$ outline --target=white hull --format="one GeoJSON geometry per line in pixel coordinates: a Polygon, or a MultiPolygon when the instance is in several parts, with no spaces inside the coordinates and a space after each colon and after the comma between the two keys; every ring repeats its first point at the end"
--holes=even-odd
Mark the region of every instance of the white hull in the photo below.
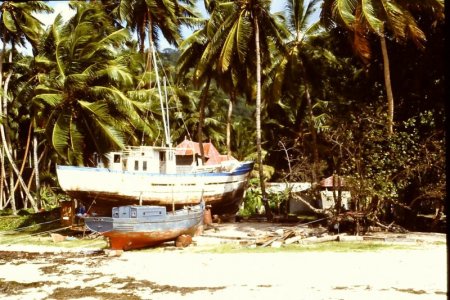
{"type": "Polygon", "coordinates": [[[80,200],[95,200],[97,204],[103,204],[116,206],[123,203],[161,205],[169,206],[174,205],[179,206],[197,204],[203,198],[207,204],[212,206],[213,211],[225,213],[235,213],[242,199],[253,163],[246,162],[231,172],[207,172],[176,174],[161,174],[146,172],[135,172],[103,168],[63,166],[57,166],[57,175],[61,188],[71,196],[80,200]]]}

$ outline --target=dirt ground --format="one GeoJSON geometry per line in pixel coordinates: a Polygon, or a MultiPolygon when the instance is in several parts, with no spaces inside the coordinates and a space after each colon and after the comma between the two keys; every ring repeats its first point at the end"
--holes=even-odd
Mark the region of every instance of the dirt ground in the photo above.
{"type": "Polygon", "coordinates": [[[55,247],[41,247],[26,245],[0,245],[0,299],[7,299],[259,299],[436,299],[447,299],[447,248],[445,243],[445,235],[412,233],[407,236],[394,236],[396,242],[411,243],[419,247],[359,252],[314,252],[229,253],[225,254],[199,253],[192,251],[201,246],[229,242],[242,243],[280,229],[281,226],[244,223],[218,225],[216,229],[205,230],[203,235],[195,238],[195,244],[183,249],[166,248],[159,251],[130,251],[118,256],[109,256],[99,249],[92,248],[66,249],[55,247]]]}

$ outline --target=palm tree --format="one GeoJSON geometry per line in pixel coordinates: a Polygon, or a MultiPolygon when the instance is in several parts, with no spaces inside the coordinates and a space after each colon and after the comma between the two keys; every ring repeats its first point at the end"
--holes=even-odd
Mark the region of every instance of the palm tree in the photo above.
{"type": "MultiPolygon", "coordinates": [[[[311,18],[317,7],[319,0],[314,0],[310,1],[306,4],[304,0],[288,0],[286,9],[287,13],[287,23],[290,30],[293,34],[291,39],[287,42],[286,47],[287,51],[283,53],[274,66],[272,77],[274,81],[272,85],[272,96],[274,100],[280,98],[285,94],[295,95],[293,101],[298,101],[296,95],[303,94],[306,101],[306,105],[309,122],[309,126],[312,139],[313,149],[313,160],[312,181],[317,182],[318,151],[317,146],[317,132],[314,126],[313,105],[310,91],[312,83],[309,77],[307,67],[311,65],[309,62],[313,55],[311,41],[320,29],[317,23],[310,25],[311,18]],[[301,81],[292,81],[292,78],[301,78],[301,81]]],[[[288,105],[291,109],[299,105],[298,104],[288,105]]],[[[297,118],[303,114],[297,114],[297,118]]]]}
{"type": "Polygon", "coordinates": [[[268,82],[271,93],[273,111],[278,111],[286,114],[281,117],[283,126],[297,138],[301,135],[300,131],[302,122],[305,118],[308,125],[311,138],[313,166],[311,170],[312,182],[317,183],[319,176],[319,156],[317,130],[316,125],[322,116],[314,116],[313,108],[318,104],[313,102],[315,87],[319,92],[322,88],[322,82],[319,88],[316,83],[320,81],[320,75],[323,71],[316,60],[321,60],[338,68],[336,57],[327,50],[317,45],[317,39],[323,39],[325,32],[318,22],[311,24],[311,20],[316,10],[320,0],[288,0],[286,8],[287,16],[287,23],[292,35],[286,44],[286,52],[282,53],[274,65],[270,76],[273,80],[268,82]],[[297,77],[301,80],[291,80],[297,77]]]}
{"type": "MultiPolygon", "coordinates": [[[[32,46],[35,52],[42,30],[42,23],[34,17],[32,13],[45,12],[50,12],[54,11],[42,1],[23,2],[7,1],[3,1],[0,7],[0,40],[3,45],[0,55],[0,86],[2,90],[2,115],[8,117],[8,87],[12,74],[12,67],[3,82],[3,66],[4,58],[7,43],[11,45],[11,51],[9,57],[9,63],[12,63],[12,54],[16,45],[24,46],[27,40],[32,46]]],[[[9,133],[7,118],[5,122],[0,122],[0,131],[3,148],[2,149],[5,153],[7,158],[23,189],[35,211],[37,211],[38,207],[23,180],[11,154],[9,133]]],[[[14,193],[14,190],[11,191],[11,197],[14,193]]],[[[16,204],[12,203],[14,210],[16,204]]],[[[3,175],[0,179],[3,183],[3,175]]]]}
{"type": "Polygon", "coordinates": [[[267,64],[270,60],[270,53],[269,48],[271,44],[277,49],[283,49],[283,44],[282,42],[284,29],[277,20],[270,12],[270,0],[239,0],[237,1],[219,2],[216,9],[221,9],[223,16],[223,22],[213,37],[213,43],[212,47],[221,47],[219,59],[217,67],[219,72],[224,73],[233,68],[231,65],[234,55],[238,57],[237,62],[249,68],[254,65],[256,80],[256,139],[260,180],[263,202],[265,206],[268,217],[271,218],[271,214],[266,195],[262,159],[261,132],[261,91],[262,65],[267,64]]]}
{"type": "MultiPolygon", "coordinates": [[[[185,77],[191,69],[193,72],[188,74],[193,78],[193,82],[196,87],[203,85],[201,96],[200,95],[198,137],[202,158],[204,159],[202,144],[205,107],[211,102],[209,101],[210,86],[213,79],[217,85],[230,94],[230,99],[228,107],[227,122],[227,153],[231,156],[231,117],[233,104],[236,98],[236,87],[237,83],[246,83],[246,80],[232,80],[231,76],[239,72],[231,72],[231,68],[225,73],[219,72],[217,67],[221,49],[218,45],[211,42],[215,33],[223,21],[223,15],[219,9],[215,9],[216,5],[216,1],[205,1],[205,6],[211,15],[211,17],[203,22],[203,26],[186,39],[180,46],[182,52],[179,58],[178,65],[178,77],[185,77]]],[[[246,72],[240,74],[246,74],[246,72]]]]}
{"type": "Polygon", "coordinates": [[[62,159],[72,164],[85,164],[89,155],[95,152],[102,154],[114,148],[120,148],[124,147],[125,133],[130,138],[136,140],[132,124],[139,124],[140,116],[138,112],[140,104],[134,102],[122,92],[133,86],[134,80],[133,76],[129,73],[127,57],[122,56],[122,47],[129,38],[129,34],[126,29],[116,30],[110,20],[99,5],[92,3],[74,2],[70,4],[78,11],[67,23],[63,24],[61,16],[57,16],[52,26],[48,29],[44,55],[54,62],[53,67],[48,77],[43,79],[36,88],[36,95],[33,99],[36,105],[41,106],[49,111],[45,124],[48,140],[62,159]]]}
{"type": "Polygon", "coordinates": [[[209,42],[207,32],[209,20],[205,20],[203,23],[203,27],[197,30],[181,43],[180,46],[181,53],[177,63],[177,76],[181,82],[187,75],[192,76],[194,86],[198,87],[203,85],[202,91],[200,97],[199,113],[197,134],[197,138],[199,145],[201,158],[204,164],[205,160],[203,145],[203,132],[205,113],[205,108],[207,101],[214,68],[212,65],[204,66],[200,65],[201,58],[209,42]],[[199,67],[203,67],[203,72],[199,72],[199,67]],[[193,69],[192,73],[189,72],[193,69]]]}
{"type": "Polygon", "coordinates": [[[334,26],[334,20],[341,22],[353,33],[353,42],[354,48],[359,56],[366,62],[371,59],[370,38],[372,33],[379,39],[382,52],[385,84],[388,112],[387,128],[389,136],[393,133],[394,119],[394,100],[390,76],[389,60],[386,42],[386,37],[397,42],[403,42],[407,40],[412,40],[419,48],[423,48],[426,40],[425,34],[419,27],[413,12],[417,10],[427,11],[438,20],[444,20],[444,0],[426,0],[420,1],[398,0],[387,1],[383,0],[373,0],[369,1],[357,0],[324,0],[321,18],[328,26],[334,26]]]}
{"type": "MultiPolygon", "coordinates": [[[[149,47],[154,46],[158,48],[159,39],[158,32],[160,31],[164,37],[170,44],[178,46],[181,41],[181,25],[186,25],[191,26],[197,22],[198,14],[194,9],[194,2],[191,0],[170,0],[166,1],[156,0],[120,0],[117,10],[117,14],[120,20],[125,21],[130,29],[136,32],[141,54],[144,53],[146,37],[147,38],[149,47]]],[[[151,70],[151,51],[147,52],[147,65],[146,70],[151,70]]]]}

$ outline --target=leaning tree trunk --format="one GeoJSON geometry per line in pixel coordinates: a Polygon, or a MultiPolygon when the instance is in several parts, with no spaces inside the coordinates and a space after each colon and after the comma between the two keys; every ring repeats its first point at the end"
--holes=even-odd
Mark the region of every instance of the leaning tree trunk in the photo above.
{"type": "Polygon", "coordinates": [[[386,43],[386,40],[384,36],[381,36],[380,38],[383,61],[384,76],[386,92],[388,104],[388,117],[387,124],[388,134],[391,135],[393,134],[394,114],[394,101],[392,88],[390,74],[390,69],[389,60],[386,43]]]}
{"type": "Polygon", "coordinates": [[[333,216],[333,213],[328,209],[320,209],[316,208],[312,205],[305,199],[299,194],[293,193],[291,193],[291,197],[296,201],[302,202],[302,203],[315,213],[329,218],[333,216]]]}
{"type": "MultiPolygon", "coordinates": [[[[17,176],[22,188],[31,204],[35,212],[38,212],[38,208],[34,199],[30,193],[23,179],[20,175],[20,173],[12,157],[11,153],[6,144],[6,141],[4,128],[3,124],[0,124],[0,132],[2,143],[4,144],[5,152],[12,169],[17,176]]],[[[11,193],[13,194],[14,184],[12,187],[11,193]]]]}
{"type": "Polygon", "coordinates": [[[257,153],[259,169],[260,184],[261,188],[262,198],[263,204],[265,208],[266,217],[270,220],[273,218],[266,194],[262,158],[261,135],[261,60],[259,34],[258,18],[255,16],[254,20],[255,24],[255,36],[256,58],[256,72],[257,82],[256,105],[256,129],[257,149],[257,153]]]}
{"type": "MultiPolygon", "coordinates": [[[[23,177],[22,176],[28,157],[29,149],[31,138],[32,122],[30,122],[30,123],[27,136],[27,140],[23,157],[21,166],[19,172],[19,177],[23,177]]],[[[14,186],[13,192],[18,188],[19,184],[19,180],[17,180],[14,186]]],[[[27,206],[27,202],[25,198],[24,205],[26,208],[27,206]]]]}

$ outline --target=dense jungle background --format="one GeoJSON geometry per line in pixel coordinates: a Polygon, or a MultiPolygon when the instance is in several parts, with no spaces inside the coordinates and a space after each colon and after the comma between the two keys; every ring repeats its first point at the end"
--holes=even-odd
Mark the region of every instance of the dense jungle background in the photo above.
{"type": "MultiPolygon", "coordinates": [[[[345,179],[345,187],[352,195],[351,211],[364,213],[371,220],[387,226],[395,224],[411,230],[443,231],[446,218],[445,53],[444,0],[371,0],[287,0],[285,11],[271,12],[269,0],[202,1],[208,16],[201,15],[194,1],[122,0],[68,1],[74,13],[68,20],[59,15],[46,29],[36,16],[52,12],[52,6],[46,1],[1,1],[0,6],[0,71],[1,133],[0,210],[3,214],[16,214],[21,210],[39,211],[56,207],[68,197],[59,188],[55,172],[55,164],[88,165],[94,152],[101,154],[130,145],[163,145],[161,112],[149,48],[155,45],[169,84],[169,99],[172,139],[176,144],[187,138],[197,141],[210,141],[223,153],[228,153],[240,160],[254,160],[256,164],[242,214],[256,214],[262,204],[268,216],[286,213],[279,204],[296,198],[287,191],[282,195],[266,195],[265,182],[311,182],[310,196],[316,198],[320,180],[332,176],[345,179]],[[159,48],[163,36],[174,48],[159,48]],[[182,28],[189,28],[192,33],[186,37],[181,36],[182,28]]],[[[336,206],[330,210],[333,215],[341,214],[340,185],[336,184],[336,206]]]]}

